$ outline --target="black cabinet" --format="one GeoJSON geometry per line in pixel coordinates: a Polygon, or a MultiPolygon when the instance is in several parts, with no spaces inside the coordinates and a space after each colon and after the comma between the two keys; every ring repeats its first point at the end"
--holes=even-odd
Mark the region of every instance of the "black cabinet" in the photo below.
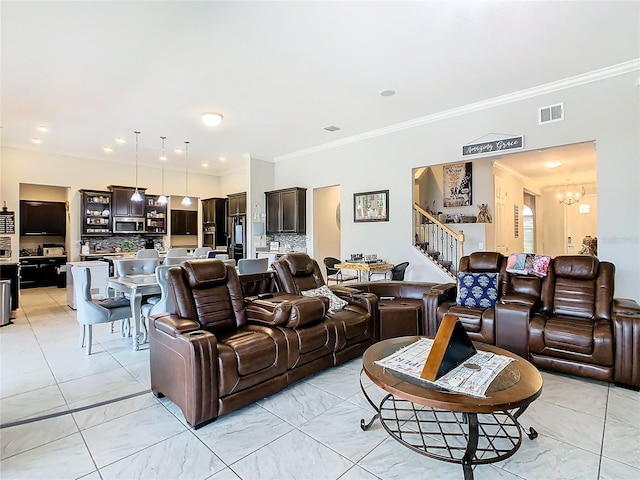
{"type": "Polygon", "coordinates": [[[40,257],[36,258],[21,259],[20,264],[20,287],[24,288],[48,286],[54,286],[58,284],[58,275],[59,268],[67,262],[66,257],[57,257],[45,258],[40,257]]]}
{"type": "Polygon", "coordinates": [[[147,195],[145,198],[145,230],[146,234],[153,234],[162,235],[167,233],[166,224],[167,205],[158,202],[158,196],[153,196],[147,195]]]}
{"type": "Polygon", "coordinates": [[[66,206],[64,202],[52,202],[42,201],[22,200],[20,203],[21,212],[20,219],[20,234],[24,236],[38,235],[59,236],[65,237],[66,233],[66,206]]]}
{"type": "Polygon", "coordinates": [[[267,234],[287,233],[298,234],[306,234],[306,188],[293,187],[288,189],[266,192],[266,224],[267,234]]]}
{"type": "Polygon", "coordinates": [[[228,215],[233,216],[246,214],[246,193],[241,193],[228,195],[228,215]]]}
{"type": "Polygon", "coordinates": [[[203,218],[203,246],[209,246],[213,248],[217,246],[227,245],[227,206],[228,200],[225,198],[212,198],[202,200],[203,218]]]}
{"type": "Polygon", "coordinates": [[[113,194],[113,201],[112,212],[113,216],[130,217],[144,217],[145,205],[144,197],[146,189],[138,188],[139,193],[143,196],[143,200],[138,202],[131,200],[131,197],[135,191],[135,188],[131,187],[111,186],[109,187],[113,194]]]}
{"type": "Polygon", "coordinates": [[[198,235],[198,226],[197,211],[183,210],[171,210],[171,235],[198,235]]]}
{"type": "Polygon", "coordinates": [[[82,231],[82,235],[107,235],[111,234],[112,228],[111,215],[112,193],[103,191],[96,191],[80,190],[82,203],[81,219],[82,231]]]}

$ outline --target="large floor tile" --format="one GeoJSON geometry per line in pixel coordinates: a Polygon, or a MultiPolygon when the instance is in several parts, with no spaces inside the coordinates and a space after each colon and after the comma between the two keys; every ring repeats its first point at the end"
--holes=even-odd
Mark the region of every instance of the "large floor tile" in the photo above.
{"type": "Polygon", "coordinates": [[[191,480],[204,479],[216,472],[226,468],[225,464],[218,458],[190,432],[183,432],[135,453],[105,467],[100,469],[100,474],[104,480],[119,479],[138,479],[151,478],[181,480],[191,480]]]}
{"type": "Polygon", "coordinates": [[[0,398],[8,397],[43,388],[49,386],[56,385],[56,381],[51,371],[48,367],[23,373],[17,373],[10,370],[11,362],[3,362],[0,364],[8,366],[3,368],[0,377],[0,398]]]}
{"type": "Polygon", "coordinates": [[[243,479],[277,480],[290,479],[309,480],[307,479],[322,480],[336,479],[352,467],[353,463],[344,458],[315,440],[297,430],[293,430],[289,433],[268,444],[252,454],[231,465],[234,471],[243,479]],[[306,452],[299,456],[297,452],[306,452]]]}
{"type": "Polygon", "coordinates": [[[102,401],[138,391],[144,390],[136,380],[129,372],[122,368],[116,367],[115,369],[100,373],[83,377],[59,384],[60,388],[68,403],[74,404],[84,400],[89,403],[93,402],[102,401]]]}
{"type": "Polygon", "coordinates": [[[607,410],[607,419],[614,419],[631,425],[636,427],[640,427],[640,392],[620,387],[612,386],[609,391],[607,410]]]}
{"type": "Polygon", "coordinates": [[[184,431],[184,426],[161,406],[157,405],[140,410],[90,428],[82,432],[96,465],[101,468],[126,457],[184,431]]]}
{"type": "Polygon", "coordinates": [[[604,443],[602,451],[603,456],[632,466],[636,468],[640,468],[640,424],[633,425],[629,423],[620,421],[613,419],[609,419],[606,424],[604,439],[604,443]]]}
{"type": "Polygon", "coordinates": [[[606,383],[588,379],[581,379],[577,377],[546,372],[542,372],[543,380],[543,386],[542,393],[539,399],[543,401],[595,416],[604,417],[606,409],[608,393],[608,386],[606,383]]]}
{"type": "Polygon", "coordinates": [[[635,480],[640,479],[640,469],[605,457],[603,456],[600,467],[600,475],[599,480],[635,480]]]}
{"type": "Polygon", "coordinates": [[[3,399],[0,411],[0,422],[3,424],[29,418],[58,407],[66,407],[66,402],[57,385],[54,385],[35,390],[3,399]]]}
{"type": "Polygon", "coordinates": [[[359,374],[353,369],[346,366],[337,366],[337,367],[326,369],[304,381],[342,399],[348,398],[360,391],[359,378],[359,374]]]}
{"type": "Polygon", "coordinates": [[[299,382],[278,393],[257,402],[267,410],[295,426],[299,425],[311,419],[332,407],[341,401],[341,399],[310,384],[303,382],[299,382]]]}
{"type": "Polygon", "coordinates": [[[95,466],[80,434],[76,433],[17,455],[3,461],[0,467],[2,478],[11,479],[72,479],[82,477],[96,470],[95,466]]]}
{"type": "Polygon", "coordinates": [[[292,426],[275,415],[254,404],[220,417],[214,422],[199,429],[194,432],[207,446],[227,464],[231,464],[259,449],[292,430],[292,426]]]}
{"type": "MultiPolygon", "coordinates": [[[[159,401],[150,393],[146,393],[123,400],[103,405],[84,409],[72,414],[81,431],[143,409],[149,407],[159,405],[159,401]]],[[[82,401],[77,404],[70,404],[70,408],[83,407],[86,402],[82,401]]]]}
{"type": "Polygon", "coordinates": [[[0,438],[2,459],[6,458],[46,444],[78,432],[78,428],[70,415],[64,415],[47,419],[6,428],[2,429],[2,434],[0,438]]]}

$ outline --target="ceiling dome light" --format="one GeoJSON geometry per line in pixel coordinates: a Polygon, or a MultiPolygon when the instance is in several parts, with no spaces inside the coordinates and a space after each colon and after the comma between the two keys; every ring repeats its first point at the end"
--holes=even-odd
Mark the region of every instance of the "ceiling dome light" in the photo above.
{"type": "Polygon", "coordinates": [[[116,143],[120,144],[124,144],[126,143],[126,139],[123,137],[116,137],[115,140],[116,143]]]}
{"type": "Polygon", "coordinates": [[[33,138],[32,141],[32,143],[37,144],[41,144],[42,142],[42,140],[38,138],[33,138]]]}
{"type": "Polygon", "coordinates": [[[103,149],[103,151],[107,153],[111,153],[113,152],[113,148],[110,146],[104,146],[103,149]]]}
{"type": "Polygon", "coordinates": [[[48,127],[45,125],[39,125],[37,128],[38,131],[43,132],[48,132],[48,127]]]}
{"type": "Polygon", "coordinates": [[[216,127],[220,125],[222,123],[223,117],[221,114],[217,113],[203,113],[201,118],[204,124],[211,127],[216,127]]]}

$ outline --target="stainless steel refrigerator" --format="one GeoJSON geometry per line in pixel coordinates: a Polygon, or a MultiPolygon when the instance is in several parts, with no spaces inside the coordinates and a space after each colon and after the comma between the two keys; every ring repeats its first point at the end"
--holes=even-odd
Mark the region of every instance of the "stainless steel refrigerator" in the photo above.
{"type": "Polygon", "coordinates": [[[229,217],[228,218],[229,226],[228,230],[229,234],[229,257],[238,260],[245,257],[246,247],[246,236],[245,221],[246,219],[244,215],[234,215],[229,217]]]}

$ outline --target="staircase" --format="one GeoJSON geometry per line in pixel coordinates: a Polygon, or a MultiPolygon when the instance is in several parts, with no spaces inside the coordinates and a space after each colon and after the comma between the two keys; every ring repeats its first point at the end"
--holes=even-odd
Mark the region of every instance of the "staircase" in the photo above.
{"type": "Polygon", "coordinates": [[[464,235],[463,231],[455,232],[417,204],[416,202],[414,205],[414,246],[429,260],[449,275],[452,279],[456,279],[456,272],[460,259],[463,255],[464,235]]]}

